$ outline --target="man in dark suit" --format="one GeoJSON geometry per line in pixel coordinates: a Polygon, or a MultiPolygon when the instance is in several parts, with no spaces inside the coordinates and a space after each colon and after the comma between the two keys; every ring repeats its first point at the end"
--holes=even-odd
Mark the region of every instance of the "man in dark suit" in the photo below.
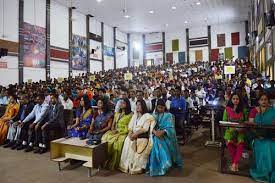
{"type": "Polygon", "coordinates": [[[152,99],[151,104],[152,102],[152,111],[150,112],[154,112],[156,108],[157,104],[156,106],[158,100],[161,99],[163,99],[165,103],[167,100],[167,98],[163,98],[161,90],[161,88],[159,87],[154,90],[155,96],[157,98],[152,99]]]}
{"type": "Polygon", "coordinates": [[[49,132],[53,130],[56,132],[59,130],[63,132],[64,132],[65,126],[63,115],[64,109],[63,105],[59,102],[58,101],[58,95],[56,94],[52,94],[51,97],[51,103],[49,109],[48,118],[49,120],[43,124],[42,125],[38,125],[37,123],[36,129],[36,140],[39,145],[39,147],[33,152],[42,154],[46,152],[47,152],[48,148],[49,138],[49,132]]]}

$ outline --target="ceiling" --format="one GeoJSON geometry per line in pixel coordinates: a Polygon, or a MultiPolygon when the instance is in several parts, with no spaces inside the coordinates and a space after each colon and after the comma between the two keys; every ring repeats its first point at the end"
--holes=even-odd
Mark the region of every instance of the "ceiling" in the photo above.
{"type": "Polygon", "coordinates": [[[206,25],[212,25],[226,23],[240,22],[248,19],[248,15],[250,4],[250,0],[125,0],[113,0],[101,0],[100,3],[95,0],[55,0],[66,6],[71,6],[71,2],[77,9],[77,11],[95,16],[99,20],[111,26],[116,27],[125,32],[146,32],[171,31],[184,30],[182,29],[206,25]],[[122,13],[126,6],[127,13],[122,13]],[[131,18],[125,18],[124,15],[129,15],[131,18]],[[154,11],[154,13],[150,15],[149,11],[154,11]],[[175,11],[171,8],[175,6],[175,11]],[[200,5],[196,4],[200,1],[200,5]]]}

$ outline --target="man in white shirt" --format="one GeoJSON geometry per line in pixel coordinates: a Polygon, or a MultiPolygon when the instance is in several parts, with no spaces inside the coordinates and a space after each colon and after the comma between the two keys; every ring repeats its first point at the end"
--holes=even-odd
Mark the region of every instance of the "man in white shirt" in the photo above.
{"type": "Polygon", "coordinates": [[[0,105],[8,105],[8,100],[7,93],[5,89],[2,89],[1,93],[0,94],[0,105]]]}
{"type": "Polygon", "coordinates": [[[21,137],[23,141],[22,145],[17,148],[17,150],[20,150],[25,149],[25,152],[29,152],[33,150],[34,143],[35,137],[35,133],[36,131],[35,126],[42,123],[43,121],[47,119],[48,112],[49,106],[45,101],[44,103],[44,95],[39,95],[36,99],[36,103],[37,103],[30,114],[22,121],[21,126],[22,127],[21,132],[21,137]]]}
{"type": "Polygon", "coordinates": [[[64,108],[64,110],[72,110],[73,108],[73,104],[72,100],[68,97],[68,93],[66,91],[64,94],[64,97],[59,97],[59,99],[64,108]]]}
{"type": "Polygon", "coordinates": [[[136,111],[136,105],[137,99],[136,98],[136,94],[135,90],[131,89],[130,91],[129,89],[129,98],[130,96],[129,100],[131,105],[131,109],[133,113],[134,112],[136,111]]]}
{"type": "Polygon", "coordinates": [[[201,85],[200,84],[195,92],[196,95],[199,99],[199,106],[204,106],[205,104],[206,93],[204,89],[203,89],[201,85]]]}
{"type": "MultiPolygon", "coordinates": [[[[127,89],[125,88],[121,88],[120,93],[120,99],[124,99],[129,97],[128,96],[127,89]]],[[[115,112],[119,112],[120,109],[120,105],[121,101],[119,100],[116,105],[115,108],[115,112]]]]}
{"type": "Polygon", "coordinates": [[[144,100],[146,104],[148,111],[151,111],[152,109],[152,105],[150,96],[148,90],[145,90],[144,93],[144,100]]]}

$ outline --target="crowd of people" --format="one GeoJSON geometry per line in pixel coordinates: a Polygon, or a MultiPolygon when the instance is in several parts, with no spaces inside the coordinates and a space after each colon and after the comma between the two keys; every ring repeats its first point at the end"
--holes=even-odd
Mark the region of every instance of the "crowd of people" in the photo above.
{"type": "MultiPolygon", "coordinates": [[[[133,174],[141,173],[145,171],[152,176],[158,176],[165,175],[171,167],[183,168],[183,162],[179,146],[184,139],[176,137],[182,136],[189,111],[207,105],[214,105],[225,110],[220,120],[242,123],[249,125],[275,125],[275,111],[274,106],[275,94],[274,81],[261,75],[248,60],[223,60],[216,62],[199,62],[190,65],[182,64],[142,67],[134,67],[112,70],[90,74],[86,74],[73,78],[66,78],[62,81],[53,80],[34,83],[15,84],[8,87],[0,87],[0,105],[7,105],[5,114],[0,118],[0,143],[3,147],[8,148],[43,154],[49,150],[50,130],[67,137],[78,137],[82,140],[86,140],[88,145],[97,144],[104,142],[108,142],[108,160],[105,167],[112,170],[119,169],[123,172],[133,174]],[[225,65],[235,65],[235,74],[228,76],[223,74],[225,65]],[[64,120],[64,110],[72,110],[74,115],[71,124],[64,120]],[[124,75],[132,73],[132,78],[125,80],[124,75]]],[[[261,133],[228,128],[224,135],[228,150],[232,158],[231,171],[238,171],[238,166],[245,144],[250,144],[254,152],[255,164],[251,169],[251,174],[254,179],[264,181],[275,180],[275,150],[274,133],[261,133]]]]}

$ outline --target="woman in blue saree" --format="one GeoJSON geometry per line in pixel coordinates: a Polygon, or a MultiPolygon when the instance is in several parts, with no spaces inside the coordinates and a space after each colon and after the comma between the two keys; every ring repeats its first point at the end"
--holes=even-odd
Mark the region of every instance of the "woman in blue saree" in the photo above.
{"type": "Polygon", "coordinates": [[[106,98],[102,97],[100,97],[97,101],[97,109],[94,115],[94,118],[90,126],[87,136],[88,140],[88,144],[93,144],[93,142],[101,142],[101,139],[104,134],[109,130],[110,130],[112,125],[113,119],[113,114],[110,110],[108,105],[108,101],[106,98]]]}
{"type": "Polygon", "coordinates": [[[71,137],[78,137],[82,139],[85,139],[93,117],[92,113],[92,109],[87,95],[84,95],[81,99],[80,103],[81,107],[77,110],[76,115],[75,123],[71,126],[68,126],[68,136],[71,137]]]}
{"type": "Polygon", "coordinates": [[[153,115],[157,123],[155,128],[153,131],[153,147],[150,154],[149,159],[147,166],[147,172],[152,176],[162,176],[166,174],[171,167],[175,166],[181,169],[183,166],[183,162],[178,145],[177,140],[175,129],[173,122],[173,117],[171,113],[166,113],[165,111],[166,109],[164,100],[158,100],[157,105],[156,111],[153,115]]]}
{"type": "MultiPolygon", "coordinates": [[[[254,180],[259,181],[257,182],[275,183],[275,135],[274,131],[258,130],[256,132],[256,137],[253,142],[253,152],[255,161],[253,166],[250,170],[250,174],[254,180]]],[[[250,123],[255,124],[261,126],[268,125],[270,126],[275,125],[275,108],[271,107],[269,101],[267,94],[262,94],[259,98],[259,106],[255,108],[250,112],[249,119],[250,123]]]]}

